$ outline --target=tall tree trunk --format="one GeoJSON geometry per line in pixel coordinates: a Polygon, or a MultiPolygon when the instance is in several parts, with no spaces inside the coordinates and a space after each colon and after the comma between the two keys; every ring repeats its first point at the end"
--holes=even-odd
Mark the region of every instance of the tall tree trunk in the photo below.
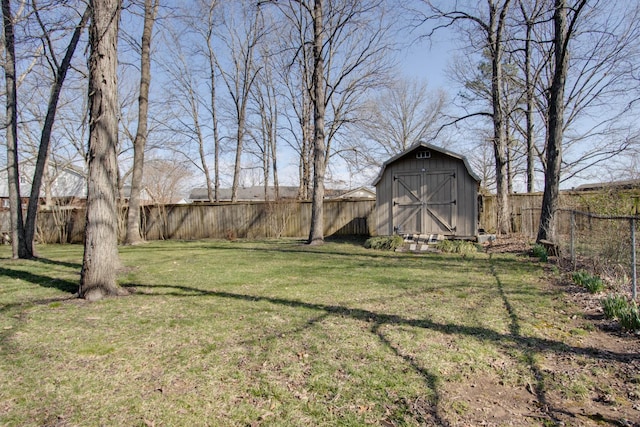
{"type": "MultiPolygon", "coordinates": [[[[52,186],[52,178],[49,169],[49,160],[47,156],[43,170],[43,181],[45,196],[45,206],[50,209],[53,205],[52,186]]],[[[34,236],[35,234],[35,222],[34,224],[34,236]]],[[[28,215],[27,217],[27,223],[28,221],[28,215]]],[[[53,175],[56,176],[57,174],[53,175]]],[[[28,202],[31,203],[31,201],[28,202]]]]}
{"type": "Polygon", "coordinates": [[[523,17],[526,19],[526,31],[524,52],[525,56],[524,70],[525,78],[526,104],[525,110],[526,124],[527,163],[527,192],[531,193],[535,191],[535,153],[534,124],[534,85],[532,79],[532,68],[531,64],[532,50],[531,44],[532,40],[533,23],[531,17],[528,17],[522,2],[520,4],[523,17]]]}
{"type": "MultiPolygon", "coordinates": [[[[220,151],[220,141],[218,127],[217,107],[216,88],[216,66],[215,53],[212,44],[212,29],[210,28],[207,36],[207,40],[211,90],[210,97],[212,121],[214,145],[214,180],[213,184],[214,200],[209,200],[217,202],[219,201],[220,178],[220,169],[219,165],[220,151]]],[[[213,4],[210,10],[210,15],[213,14],[213,4]]],[[[213,19],[210,17],[210,21],[213,19]]]]}
{"type": "Polygon", "coordinates": [[[134,157],[132,178],[128,209],[127,228],[125,243],[130,244],[135,244],[143,241],[140,226],[140,202],[144,165],[144,153],[147,139],[149,92],[151,78],[150,65],[150,50],[152,33],[159,2],[151,0],[145,0],[144,24],[141,45],[141,73],[138,106],[138,121],[136,135],[134,142],[134,157]]]}
{"type": "MultiPolygon", "coordinates": [[[[47,112],[42,130],[36,163],[28,205],[25,226],[25,241],[28,257],[34,257],[34,240],[37,222],[37,214],[43,178],[48,166],[48,159],[51,136],[56,115],[59,98],[66,75],[71,65],[71,61],[83,30],[90,16],[90,8],[87,7],[73,33],[64,57],[61,63],[57,67],[55,79],[52,87],[49,99],[47,112]]],[[[50,194],[46,196],[50,198],[50,194]]]]}
{"type": "MultiPolygon", "coordinates": [[[[197,109],[195,109],[193,104],[192,105],[192,109],[194,116],[194,125],[197,135],[199,147],[199,154],[202,166],[205,176],[208,199],[209,202],[214,201],[217,193],[214,195],[214,188],[213,188],[210,176],[210,171],[206,159],[205,144],[205,140],[203,135],[202,130],[199,124],[199,120],[197,114],[197,109]]],[[[190,95],[192,96],[192,102],[195,103],[194,95],[190,95]]]]}
{"type": "MultiPolygon", "coordinates": [[[[301,142],[300,151],[299,174],[299,183],[298,198],[302,200],[308,200],[311,193],[311,157],[310,153],[313,144],[313,140],[311,128],[311,107],[307,101],[306,97],[303,97],[302,101],[300,122],[301,128],[301,142]]],[[[303,93],[306,93],[308,89],[302,88],[303,93]]]]}
{"type": "Polygon", "coordinates": [[[208,201],[210,202],[214,200],[214,194],[210,176],[210,171],[206,160],[205,139],[199,122],[198,101],[197,101],[192,82],[189,82],[188,94],[192,117],[194,122],[194,130],[197,136],[199,153],[200,159],[205,176],[208,201]]]}
{"type": "Polygon", "coordinates": [[[89,72],[89,106],[90,128],[88,154],[89,171],[87,195],[87,207],[83,262],[79,292],[80,297],[92,301],[101,299],[106,296],[125,293],[116,284],[116,272],[120,265],[117,244],[118,219],[117,210],[117,161],[116,150],[118,138],[118,115],[119,109],[117,83],[117,48],[120,7],[120,0],[91,0],[91,8],[89,72]]]}
{"type": "Polygon", "coordinates": [[[510,230],[509,190],[508,185],[508,160],[507,156],[508,144],[504,122],[505,118],[502,92],[503,76],[502,64],[503,42],[502,37],[508,8],[511,0],[505,0],[498,12],[494,3],[490,2],[489,46],[491,50],[492,66],[492,75],[491,90],[493,113],[495,170],[497,193],[497,234],[507,234],[510,230]]]}
{"type": "Polygon", "coordinates": [[[313,153],[314,159],[314,168],[311,224],[308,244],[320,244],[324,242],[323,202],[324,196],[324,184],[326,163],[325,152],[325,98],[324,75],[323,44],[323,0],[315,0],[313,11],[313,28],[314,32],[313,59],[314,66],[313,75],[314,135],[313,153]]]}
{"type": "Polygon", "coordinates": [[[244,109],[238,108],[237,113],[236,147],[233,179],[231,193],[231,202],[237,202],[238,190],[240,181],[241,165],[241,160],[244,142],[244,109]]]}
{"type": "Polygon", "coordinates": [[[265,202],[268,202],[270,198],[269,195],[269,186],[270,182],[269,181],[271,162],[271,158],[269,148],[270,143],[267,135],[265,133],[264,138],[265,146],[262,154],[263,180],[264,184],[263,189],[264,187],[264,198],[265,202]]]}
{"type": "Polygon", "coordinates": [[[224,77],[227,73],[223,73],[224,79],[233,100],[236,116],[236,146],[234,172],[231,194],[231,201],[236,203],[238,190],[241,178],[242,156],[246,131],[246,113],[248,101],[253,85],[261,67],[254,67],[254,53],[260,39],[264,34],[261,24],[261,16],[259,8],[253,16],[251,27],[244,36],[246,35],[245,46],[238,46],[239,52],[231,54],[242,57],[234,61],[234,77],[224,77]]]}
{"type": "Polygon", "coordinates": [[[506,113],[505,118],[505,135],[507,139],[507,180],[508,194],[513,194],[514,171],[513,158],[513,146],[512,148],[513,141],[511,133],[511,124],[510,115],[506,113]]]}
{"type": "Polygon", "coordinates": [[[558,206],[561,167],[564,118],[564,93],[568,64],[568,56],[567,45],[568,41],[567,26],[567,12],[565,0],[555,0],[555,7],[553,19],[554,25],[554,65],[552,82],[549,93],[547,142],[545,183],[539,229],[536,241],[546,240],[556,241],[555,217],[558,206]]]}
{"type": "Polygon", "coordinates": [[[279,182],[277,160],[277,119],[278,115],[277,108],[277,101],[276,96],[277,95],[273,94],[274,111],[272,113],[272,119],[270,139],[269,150],[270,151],[273,174],[274,196],[275,200],[279,200],[280,196],[279,191],[279,182]]]}
{"type": "Polygon", "coordinates": [[[2,6],[6,54],[4,66],[6,85],[6,120],[7,172],[10,210],[12,257],[15,259],[28,257],[28,252],[26,247],[20,191],[20,182],[18,152],[17,123],[17,92],[15,50],[15,42],[13,22],[10,6],[10,0],[2,0],[2,6]]]}

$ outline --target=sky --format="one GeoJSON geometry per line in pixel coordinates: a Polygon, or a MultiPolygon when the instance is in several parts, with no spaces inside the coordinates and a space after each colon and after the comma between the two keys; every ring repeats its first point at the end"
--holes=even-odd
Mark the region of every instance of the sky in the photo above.
{"type": "MultiPolygon", "coordinates": [[[[439,32],[431,39],[419,39],[420,29],[413,33],[408,32],[402,35],[406,40],[414,40],[411,44],[398,54],[399,68],[404,75],[427,81],[429,90],[442,89],[448,93],[451,107],[453,99],[460,88],[447,77],[447,70],[451,61],[458,51],[456,43],[458,36],[452,29],[444,29],[439,32]]],[[[370,185],[377,172],[375,171],[369,176],[353,176],[349,174],[346,168],[338,164],[330,165],[334,181],[328,185],[335,186],[354,187],[362,185],[370,185]]],[[[296,185],[298,178],[298,159],[292,154],[281,153],[279,158],[280,164],[280,180],[283,185],[296,185]]],[[[468,156],[472,155],[476,152],[478,144],[475,143],[480,134],[467,132],[453,140],[454,145],[446,148],[468,156]]],[[[541,189],[543,180],[539,180],[536,188],[541,189]]],[[[517,187],[524,187],[524,183],[519,183],[517,187]]],[[[259,179],[258,172],[254,181],[259,179]]],[[[430,141],[438,145],[439,141],[430,141]]],[[[249,179],[245,182],[250,183],[253,179],[249,179]]],[[[229,181],[222,184],[230,185],[229,181]]]]}
{"type": "Polygon", "coordinates": [[[445,41],[443,37],[438,37],[430,43],[425,40],[416,40],[400,57],[402,71],[407,75],[413,77],[426,79],[430,87],[433,89],[440,87],[446,90],[451,86],[451,82],[447,79],[446,70],[455,48],[454,43],[445,41]]]}
{"type": "MultiPolygon", "coordinates": [[[[430,91],[442,89],[449,94],[449,106],[453,105],[451,101],[460,89],[458,85],[449,80],[447,70],[453,58],[457,53],[457,43],[458,35],[451,29],[444,29],[439,32],[430,40],[418,38],[421,28],[413,32],[406,32],[400,35],[405,43],[414,40],[404,49],[397,56],[401,73],[408,77],[412,77],[426,81],[430,91]]],[[[378,171],[372,171],[370,176],[350,176],[346,168],[336,164],[331,167],[335,180],[327,185],[334,187],[351,188],[363,185],[369,186],[378,171]]],[[[279,156],[280,166],[280,180],[283,185],[297,185],[298,175],[298,160],[295,154],[285,154],[286,148],[283,143],[282,152],[279,156]]],[[[454,144],[443,147],[469,157],[477,152],[479,134],[461,130],[459,135],[452,140],[454,144]]],[[[159,72],[152,77],[152,91],[168,91],[167,86],[163,85],[162,79],[173,79],[166,74],[159,72]]],[[[128,26],[135,29],[133,33],[142,27],[135,22],[135,16],[125,14],[122,27],[128,26]]],[[[172,49],[170,45],[162,45],[158,36],[155,54],[165,54],[172,49]]],[[[198,173],[195,186],[202,186],[204,182],[204,175],[198,173]]],[[[256,178],[245,181],[250,186],[252,181],[257,182],[261,178],[260,173],[256,171],[256,178]]],[[[132,58],[132,74],[136,74],[137,58],[132,58]]],[[[230,155],[226,160],[228,171],[233,160],[230,155]]],[[[223,186],[231,186],[228,172],[223,186]]],[[[166,55],[163,59],[164,64],[172,64],[166,55]]],[[[429,141],[439,146],[441,141],[429,141]]],[[[132,34],[133,38],[138,39],[139,34],[132,34]]],[[[121,53],[124,49],[124,42],[120,47],[121,53]]],[[[160,31],[160,25],[155,29],[160,31]]],[[[541,189],[541,182],[537,187],[541,189]]],[[[160,108],[166,109],[164,105],[160,108]]]]}

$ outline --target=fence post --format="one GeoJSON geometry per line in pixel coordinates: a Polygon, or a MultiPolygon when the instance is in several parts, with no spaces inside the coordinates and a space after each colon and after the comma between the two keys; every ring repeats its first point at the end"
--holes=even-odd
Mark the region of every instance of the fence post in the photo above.
{"type": "Polygon", "coordinates": [[[573,270],[575,270],[576,266],[575,242],[575,211],[572,210],[570,214],[570,250],[572,266],[573,270]]]}
{"type": "Polygon", "coordinates": [[[635,302],[636,299],[637,291],[636,256],[636,252],[635,223],[635,218],[630,218],[631,236],[631,247],[632,267],[632,298],[635,302]]]}

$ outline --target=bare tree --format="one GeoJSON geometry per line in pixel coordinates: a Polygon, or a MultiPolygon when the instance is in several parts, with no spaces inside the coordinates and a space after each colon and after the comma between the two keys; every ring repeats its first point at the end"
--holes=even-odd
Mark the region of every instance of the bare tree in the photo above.
{"type": "Polygon", "coordinates": [[[204,173],[208,197],[211,201],[215,200],[214,188],[212,184],[209,163],[207,157],[210,154],[205,120],[202,115],[201,109],[206,107],[208,103],[204,97],[195,68],[187,56],[181,44],[182,35],[171,29],[168,42],[174,47],[170,50],[169,63],[164,64],[165,70],[170,77],[173,85],[170,89],[170,102],[173,106],[173,123],[169,123],[169,131],[175,135],[173,139],[178,140],[180,135],[186,139],[184,150],[174,148],[183,154],[186,159],[191,162],[204,173]],[[197,157],[200,161],[195,161],[190,149],[192,141],[196,142],[197,157]]]}
{"type": "Polygon", "coordinates": [[[313,146],[313,105],[311,99],[312,75],[312,54],[311,44],[307,42],[307,26],[304,20],[305,15],[294,9],[280,7],[281,11],[285,15],[288,31],[287,36],[280,38],[281,43],[276,46],[279,51],[288,52],[295,48],[296,53],[293,60],[285,55],[279,55],[275,57],[276,64],[275,69],[284,89],[283,99],[290,109],[282,109],[282,115],[287,123],[284,127],[285,132],[280,135],[290,148],[294,150],[298,157],[298,199],[308,200],[312,194],[313,146]]]}
{"type": "Polygon", "coordinates": [[[210,115],[211,136],[213,144],[213,163],[212,196],[211,201],[219,201],[219,196],[221,173],[220,163],[222,152],[222,138],[220,128],[220,100],[218,89],[220,73],[218,54],[219,31],[222,19],[222,8],[219,0],[199,0],[195,5],[195,9],[191,4],[181,12],[182,18],[187,27],[187,34],[195,34],[196,40],[192,53],[195,60],[199,57],[204,58],[205,64],[202,71],[202,80],[207,82],[209,99],[208,104],[203,101],[202,106],[207,109],[210,115]]]}
{"type": "Polygon", "coordinates": [[[313,21],[313,85],[312,96],[314,116],[314,139],[313,148],[314,168],[311,224],[308,243],[312,245],[322,243],[324,239],[323,203],[324,195],[324,183],[327,159],[325,144],[325,106],[324,61],[323,51],[324,39],[324,23],[323,0],[314,0],[313,9],[309,8],[313,21]]]}
{"type": "Polygon", "coordinates": [[[147,192],[153,203],[160,204],[170,204],[180,201],[193,174],[189,168],[185,163],[158,158],[147,160],[145,166],[145,174],[143,179],[142,186],[147,192]]]}
{"type": "MultiPolygon", "coordinates": [[[[375,0],[358,2],[344,1],[291,1],[278,5],[287,23],[298,37],[290,37],[293,42],[285,52],[294,54],[290,62],[290,69],[295,66],[302,74],[297,81],[307,91],[313,114],[313,142],[309,148],[313,153],[312,222],[308,242],[312,244],[322,243],[324,239],[322,202],[324,198],[325,177],[330,157],[340,152],[340,147],[336,147],[346,124],[354,121],[356,113],[367,92],[381,85],[382,76],[389,70],[389,62],[384,58],[390,47],[390,19],[385,19],[385,2],[375,0]]],[[[307,124],[304,106],[299,106],[296,113],[301,127],[305,129],[307,124]]],[[[305,147],[301,145],[301,154],[306,153],[305,147]]],[[[299,140],[304,144],[307,140],[303,138],[299,140]]]]}
{"type": "Polygon", "coordinates": [[[380,166],[383,161],[422,141],[430,140],[435,137],[445,102],[445,95],[443,91],[429,91],[426,82],[422,82],[415,79],[400,78],[393,81],[385,88],[368,101],[363,110],[363,117],[355,123],[355,127],[361,132],[363,141],[361,147],[355,147],[359,155],[364,158],[367,167],[373,165],[380,166]]]}
{"type": "Polygon", "coordinates": [[[138,123],[134,145],[134,159],[128,210],[127,227],[125,242],[129,244],[136,244],[142,240],[140,228],[140,197],[144,166],[144,156],[148,130],[148,118],[149,92],[151,77],[151,65],[150,52],[153,27],[159,4],[159,0],[144,0],[144,21],[141,45],[141,55],[140,82],[138,104],[138,123]]]}
{"type": "MultiPolygon", "coordinates": [[[[577,19],[576,29],[568,34],[572,52],[568,55],[567,74],[565,80],[562,154],[560,184],[579,177],[583,178],[598,166],[596,174],[601,175],[607,161],[625,153],[634,142],[634,130],[629,126],[632,113],[628,104],[634,83],[630,78],[640,36],[640,26],[638,22],[639,7],[623,1],[613,3],[596,1],[586,3],[577,19]]],[[[521,69],[523,85],[527,88],[526,99],[527,130],[521,129],[523,135],[534,135],[539,144],[534,144],[529,137],[529,165],[533,161],[530,157],[537,156],[543,172],[548,167],[546,145],[549,139],[549,97],[555,73],[555,51],[550,41],[555,38],[553,23],[555,5],[552,1],[534,0],[526,2],[522,0],[520,18],[516,19],[519,30],[511,44],[517,64],[521,69]],[[539,130],[534,133],[533,126],[539,130]]],[[[568,13],[570,19],[574,17],[572,4],[568,13]]]]}
{"type": "Polygon", "coordinates": [[[491,88],[490,95],[491,113],[481,112],[471,114],[467,117],[473,117],[479,115],[487,115],[492,118],[497,198],[497,232],[501,234],[508,233],[510,228],[510,216],[508,186],[508,140],[505,130],[505,121],[506,117],[503,92],[503,59],[505,44],[505,36],[508,14],[511,4],[511,0],[486,0],[481,8],[477,2],[456,2],[451,8],[447,2],[438,2],[430,0],[423,0],[428,9],[421,19],[423,23],[435,23],[434,27],[427,32],[427,36],[433,35],[436,30],[458,24],[471,26],[470,40],[477,39],[484,51],[488,53],[491,68],[491,88]],[[475,37],[474,30],[479,36],[475,37]]]}
{"type": "Polygon", "coordinates": [[[61,62],[57,59],[55,51],[47,29],[40,17],[36,1],[32,0],[34,11],[42,30],[42,36],[48,49],[52,71],[55,75],[49,98],[46,116],[42,128],[35,168],[32,180],[31,191],[28,204],[25,231],[26,257],[34,257],[34,240],[36,229],[36,222],[43,177],[47,171],[47,167],[50,148],[50,143],[61,91],[74,54],[82,33],[90,16],[90,11],[88,6],[81,15],[80,21],[75,28],[61,62]]]}
{"type": "Polygon", "coordinates": [[[12,253],[13,258],[23,258],[28,256],[25,238],[20,192],[20,180],[18,156],[17,114],[17,94],[15,41],[13,19],[9,0],[2,0],[5,47],[6,54],[4,64],[4,69],[6,85],[6,124],[7,168],[10,208],[11,235],[12,253]]]}
{"type": "Polygon", "coordinates": [[[119,0],[91,1],[89,76],[89,110],[90,124],[89,147],[89,174],[83,263],[79,291],[79,297],[92,301],[98,300],[110,295],[118,295],[124,292],[116,283],[116,271],[120,264],[117,245],[117,161],[116,150],[118,138],[118,126],[117,51],[119,21],[121,4],[119,0]]]}
{"type": "MultiPolygon", "coordinates": [[[[637,85],[629,79],[640,44],[640,6],[622,1],[613,4],[609,2],[588,2],[577,17],[574,12],[581,5],[577,2],[568,5],[568,33],[570,48],[566,78],[562,170],[561,183],[618,156],[628,150],[635,139],[626,136],[636,132],[628,126],[636,121],[634,111],[629,109],[627,103],[637,85]]],[[[554,71],[551,71],[547,89],[552,86],[554,71]]]]}
{"type": "Polygon", "coordinates": [[[560,177],[561,172],[564,124],[564,109],[565,105],[564,96],[569,63],[569,42],[576,28],[577,19],[587,3],[587,0],[578,0],[572,8],[573,13],[569,25],[567,21],[567,5],[566,0],[555,0],[553,17],[554,27],[553,51],[554,55],[552,82],[549,93],[548,112],[548,128],[546,150],[546,162],[545,183],[540,220],[540,224],[536,241],[549,240],[554,241],[556,236],[555,223],[555,217],[558,206],[560,177]]]}
{"type": "Polygon", "coordinates": [[[260,9],[253,5],[243,5],[240,12],[242,21],[238,22],[233,9],[227,14],[223,24],[226,30],[222,38],[230,55],[229,67],[220,66],[222,78],[227,88],[232,101],[233,109],[233,116],[235,120],[235,157],[231,198],[232,203],[237,201],[238,188],[240,183],[242,164],[242,156],[244,148],[247,120],[247,108],[252,89],[261,67],[257,65],[255,60],[259,42],[265,34],[264,22],[260,9]]]}
{"type": "Polygon", "coordinates": [[[481,178],[480,194],[485,195],[491,194],[490,189],[495,186],[495,169],[493,163],[493,146],[491,134],[487,133],[481,144],[475,148],[473,153],[474,155],[469,157],[470,164],[474,171],[478,173],[481,178]]]}
{"type": "Polygon", "coordinates": [[[274,194],[275,199],[279,199],[279,185],[277,156],[278,128],[278,83],[276,82],[274,70],[275,66],[272,60],[272,56],[267,47],[271,41],[267,41],[260,46],[260,54],[263,67],[253,87],[252,104],[251,113],[254,117],[255,123],[252,123],[248,130],[254,143],[256,157],[261,161],[262,181],[264,188],[265,201],[269,199],[269,188],[272,174],[273,178],[274,194]]]}
{"type": "Polygon", "coordinates": [[[538,19],[540,19],[544,11],[545,1],[541,0],[526,1],[520,0],[519,6],[525,28],[523,52],[524,56],[524,60],[522,63],[522,70],[524,75],[525,97],[525,128],[527,168],[527,192],[532,193],[535,189],[535,160],[536,156],[535,133],[535,101],[534,97],[536,84],[539,80],[539,74],[542,68],[534,69],[533,61],[534,47],[534,28],[538,19]]]}
{"type": "Polygon", "coordinates": [[[217,77],[218,68],[213,41],[215,21],[214,17],[218,0],[210,0],[206,8],[206,26],[203,32],[206,43],[206,55],[209,68],[210,104],[210,112],[212,120],[212,127],[214,146],[214,180],[213,184],[214,190],[214,200],[219,201],[220,179],[220,164],[221,142],[219,133],[218,120],[217,77]]]}

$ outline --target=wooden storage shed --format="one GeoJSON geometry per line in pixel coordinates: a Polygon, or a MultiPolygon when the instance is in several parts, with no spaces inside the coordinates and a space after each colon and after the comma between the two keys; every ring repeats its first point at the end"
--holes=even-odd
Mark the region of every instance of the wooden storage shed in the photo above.
{"type": "Polygon", "coordinates": [[[465,157],[426,143],[419,143],[385,162],[374,184],[376,188],[376,215],[378,235],[406,234],[441,234],[449,237],[468,238],[476,237],[478,232],[478,192],[480,179],[471,169],[465,157]]]}

